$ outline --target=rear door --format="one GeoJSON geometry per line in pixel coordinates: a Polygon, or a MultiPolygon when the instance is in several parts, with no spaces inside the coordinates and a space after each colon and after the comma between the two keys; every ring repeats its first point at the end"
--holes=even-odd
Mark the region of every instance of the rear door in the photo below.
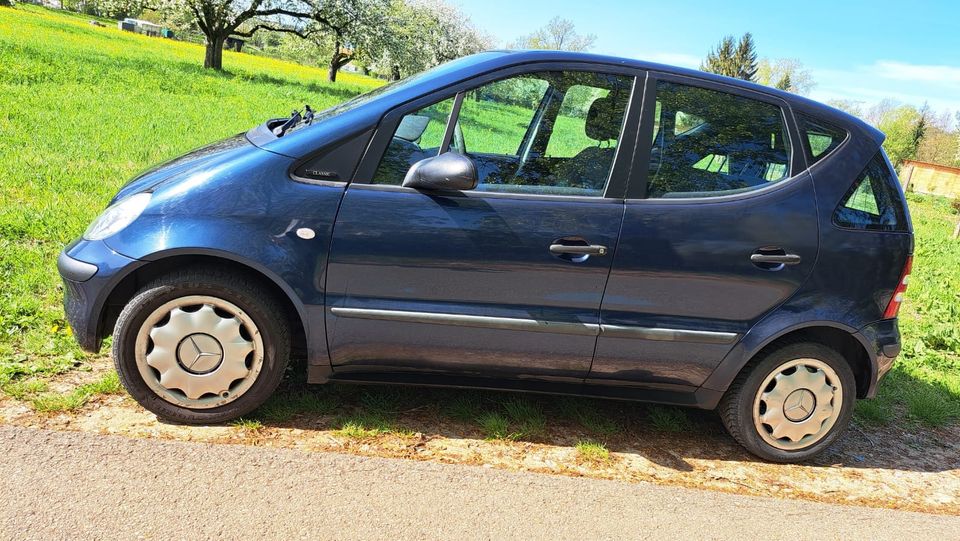
{"type": "Polygon", "coordinates": [[[624,224],[601,311],[602,328],[590,381],[678,390],[699,386],[740,338],[762,317],[792,295],[812,270],[818,254],[817,214],[813,187],[786,103],[760,94],[688,78],[650,74],[636,165],[626,201],[624,224]]]}
{"type": "Polygon", "coordinates": [[[599,307],[620,230],[627,167],[632,159],[633,145],[618,146],[620,139],[635,140],[639,113],[627,114],[636,74],[624,70],[604,71],[551,65],[492,75],[484,82],[423,98],[390,114],[382,123],[359,170],[343,199],[334,231],[326,279],[328,340],[334,372],[418,370],[465,376],[492,376],[581,381],[588,373],[599,329],[599,307]],[[479,172],[480,184],[475,191],[432,193],[399,186],[408,168],[418,160],[449,148],[473,158],[479,172]]]}

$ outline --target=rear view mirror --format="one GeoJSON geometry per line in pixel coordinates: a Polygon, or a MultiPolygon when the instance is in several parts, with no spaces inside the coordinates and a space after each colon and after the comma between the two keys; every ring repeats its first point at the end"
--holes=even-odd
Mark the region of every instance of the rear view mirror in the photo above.
{"type": "Polygon", "coordinates": [[[411,142],[418,141],[425,131],[431,119],[427,116],[417,115],[406,115],[401,121],[394,135],[396,137],[411,142]]]}
{"type": "Polygon", "coordinates": [[[401,186],[424,190],[457,191],[473,190],[477,185],[478,181],[476,167],[471,159],[456,152],[448,152],[437,156],[424,159],[413,164],[408,171],[401,186]]]}

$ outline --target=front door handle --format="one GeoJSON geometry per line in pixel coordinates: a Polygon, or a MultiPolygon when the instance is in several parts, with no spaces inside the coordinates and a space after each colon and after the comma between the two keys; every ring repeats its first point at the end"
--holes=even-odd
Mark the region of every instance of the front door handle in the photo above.
{"type": "Polygon", "coordinates": [[[755,253],[750,256],[751,263],[758,263],[777,264],[792,265],[799,264],[801,261],[801,257],[796,254],[773,254],[755,253]]]}
{"type": "Polygon", "coordinates": [[[552,254],[559,255],[592,255],[603,256],[607,254],[607,247],[602,245],[568,245],[555,243],[550,245],[549,249],[552,254]]]}

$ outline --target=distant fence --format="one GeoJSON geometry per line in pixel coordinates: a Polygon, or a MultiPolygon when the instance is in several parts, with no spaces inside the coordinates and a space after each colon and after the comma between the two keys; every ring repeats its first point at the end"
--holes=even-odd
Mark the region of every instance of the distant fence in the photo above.
{"type": "Polygon", "coordinates": [[[930,163],[911,160],[906,160],[901,164],[900,178],[905,190],[914,192],[944,196],[954,198],[960,198],[960,168],[946,166],[930,163]]]}

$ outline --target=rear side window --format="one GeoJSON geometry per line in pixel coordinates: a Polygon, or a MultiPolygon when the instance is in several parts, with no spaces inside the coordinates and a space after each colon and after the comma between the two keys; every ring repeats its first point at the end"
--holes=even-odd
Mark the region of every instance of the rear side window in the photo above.
{"type": "Polygon", "coordinates": [[[760,188],[788,177],[791,151],[781,108],[775,105],[720,91],[663,81],[658,81],[656,115],[647,194],[649,198],[707,197],[732,194],[760,188]]]}
{"type": "Polygon", "coordinates": [[[886,231],[907,231],[903,200],[897,185],[897,180],[879,151],[870,162],[844,197],[834,215],[835,224],[842,227],[861,230],[886,231]]]}
{"type": "Polygon", "coordinates": [[[844,141],[847,135],[846,131],[840,128],[836,127],[803,114],[797,113],[797,120],[801,131],[807,139],[808,147],[807,154],[808,160],[811,165],[827,155],[844,141]]]}

